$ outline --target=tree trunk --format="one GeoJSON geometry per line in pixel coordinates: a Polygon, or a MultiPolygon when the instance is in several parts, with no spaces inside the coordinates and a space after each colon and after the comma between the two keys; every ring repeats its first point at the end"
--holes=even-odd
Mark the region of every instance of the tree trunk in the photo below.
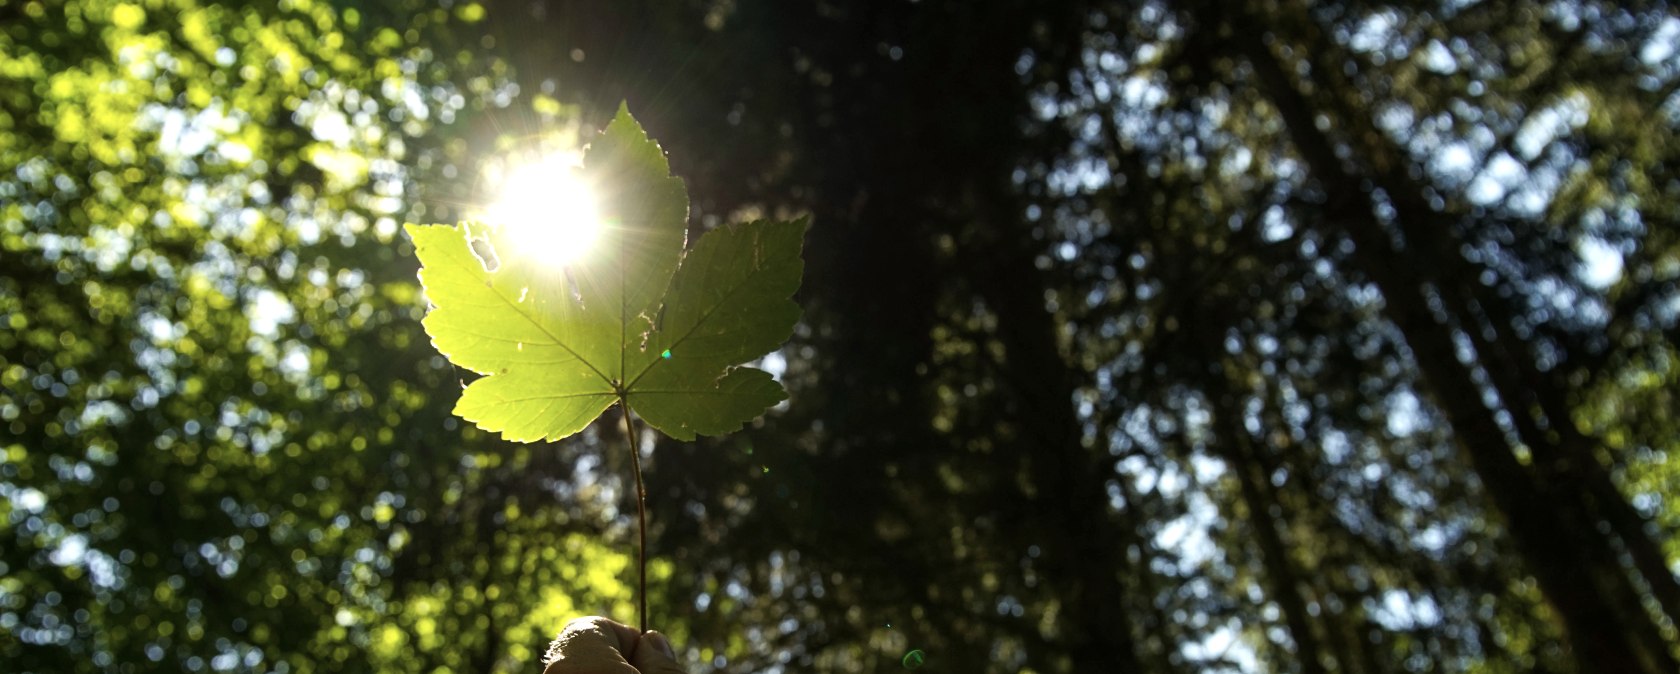
{"type": "MultiPolygon", "coordinates": [[[[1015,420],[1021,428],[1015,450],[1025,457],[1038,491],[1033,507],[1039,535],[1046,539],[1046,578],[1066,578],[1071,586],[1063,592],[1071,619],[1068,653],[1075,672],[1144,672],[1126,592],[1119,579],[1127,561],[1117,530],[1128,524],[1113,517],[1105,485],[1110,471],[1081,440],[1080,421],[1074,411],[1075,378],[1056,345],[1056,319],[1045,307],[1042,293],[1046,285],[1029,252],[1016,241],[997,242],[998,256],[991,265],[981,265],[973,281],[998,318],[998,337],[1005,347],[1007,378],[1022,405],[1015,420]]],[[[988,212],[1012,212],[989,207],[988,212]]]]}
{"type": "Polygon", "coordinates": [[[1231,31],[1241,52],[1253,66],[1264,94],[1274,104],[1312,175],[1334,199],[1326,219],[1348,223],[1344,230],[1355,245],[1355,260],[1383,292],[1386,312],[1403,334],[1419,368],[1486,489],[1507,520],[1509,530],[1548,599],[1562,616],[1582,670],[1650,674],[1675,671],[1670,653],[1651,651],[1649,640],[1633,636],[1641,631],[1636,616],[1626,616],[1626,604],[1601,596],[1603,539],[1593,534],[1596,522],[1543,488],[1542,477],[1516,459],[1494,414],[1481,399],[1480,388],[1470,368],[1459,363],[1451,327],[1438,321],[1430,308],[1430,287],[1416,272],[1421,263],[1396,250],[1374,217],[1372,195],[1362,179],[1344,167],[1327,135],[1314,121],[1318,118],[1276,57],[1249,26],[1231,31]]]}
{"type": "Polygon", "coordinates": [[[1241,403],[1227,382],[1219,380],[1208,393],[1214,407],[1212,420],[1219,432],[1211,443],[1227,463],[1227,468],[1239,483],[1243,501],[1249,513],[1250,528],[1260,549],[1265,577],[1271,587],[1271,596],[1281,607],[1295,645],[1295,655],[1303,674],[1326,674],[1322,648],[1314,628],[1314,620],[1301,593],[1301,583],[1277,519],[1269,511],[1273,505],[1283,507],[1256,455],[1251,436],[1243,426],[1240,417],[1241,403]]]}
{"type": "MultiPolygon", "coordinates": [[[[1506,298],[1479,289],[1482,270],[1463,257],[1455,221],[1428,205],[1424,186],[1406,171],[1403,152],[1364,115],[1350,107],[1345,96],[1331,96],[1333,115],[1368,170],[1367,178],[1384,192],[1396,214],[1394,219],[1420,280],[1433,285],[1471,343],[1522,442],[1533,453],[1542,488],[1581,507],[1589,520],[1607,522],[1634,562],[1634,569],[1649,585],[1667,619],[1680,622],[1680,582],[1668,568],[1666,557],[1650,532],[1654,525],[1631,506],[1597,456],[1600,441],[1586,436],[1574,423],[1562,366],[1549,373],[1539,371],[1530,348],[1512,333],[1517,312],[1506,298]]],[[[1331,91],[1353,91],[1357,86],[1338,74],[1339,63],[1329,57],[1354,58],[1334,48],[1313,23],[1297,18],[1307,34],[1307,53],[1317,55],[1313,70],[1324,75],[1331,91]]],[[[1650,647],[1667,652],[1667,646],[1648,619],[1641,619],[1650,629],[1640,628],[1650,647]]],[[[1616,582],[1623,600],[1639,606],[1638,591],[1619,578],[1616,582]]],[[[1381,228],[1369,214],[1349,224],[1369,228],[1381,228]]],[[[1606,557],[1613,568],[1622,569],[1613,557],[1606,557]]],[[[1612,575],[1626,576],[1620,569],[1612,575]]]]}

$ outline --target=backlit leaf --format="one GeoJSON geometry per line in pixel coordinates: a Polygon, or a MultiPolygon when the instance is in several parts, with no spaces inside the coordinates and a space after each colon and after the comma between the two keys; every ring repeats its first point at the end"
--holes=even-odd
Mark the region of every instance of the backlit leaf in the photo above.
{"type": "Polygon", "coordinates": [[[423,323],[437,349],[457,365],[485,376],[468,385],[454,411],[465,419],[515,441],[557,440],[580,431],[615,401],[623,401],[653,427],[679,439],[732,432],[787,396],[767,372],[740,366],[773,350],[788,338],[801,312],[791,299],[802,277],[801,246],[807,222],[753,222],[709,231],[685,254],[687,195],[681,180],[671,176],[662,151],[623,108],[591,146],[584,160],[583,180],[594,187],[604,229],[593,248],[562,268],[545,266],[517,246],[500,223],[407,226],[422,264],[420,278],[433,308],[423,323]]]}

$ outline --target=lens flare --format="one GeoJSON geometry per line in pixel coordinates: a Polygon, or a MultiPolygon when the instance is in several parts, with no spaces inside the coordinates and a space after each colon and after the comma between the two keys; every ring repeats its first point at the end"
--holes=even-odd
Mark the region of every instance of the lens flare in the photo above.
{"type": "Polygon", "coordinates": [[[518,255],[545,265],[564,266],[575,262],[585,254],[599,237],[602,227],[591,185],[582,179],[575,162],[566,157],[556,157],[518,167],[510,172],[500,186],[498,198],[485,213],[484,221],[503,228],[514,247],[513,251],[498,251],[499,256],[518,255]]]}

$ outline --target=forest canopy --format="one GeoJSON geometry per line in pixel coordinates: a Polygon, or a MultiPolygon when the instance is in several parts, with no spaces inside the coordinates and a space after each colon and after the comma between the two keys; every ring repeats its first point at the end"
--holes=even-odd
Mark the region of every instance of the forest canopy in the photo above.
{"type": "Polygon", "coordinates": [[[671,2],[0,0],[0,670],[11,672],[532,672],[566,620],[595,613],[632,621],[636,507],[622,410],[559,442],[510,443],[451,413],[475,374],[449,364],[420,325],[429,307],[407,225],[482,219],[522,165],[579,154],[624,105],[659,143],[688,194],[687,241],[738,222],[810,218],[793,339],[757,362],[789,397],[737,434],[691,439],[641,435],[648,491],[651,618],[694,672],[1405,672],[1680,672],[1680,472],[1666,460],[1680,438],[1680,139],[1680,10],[1661,2],[1067,2],[682,0],[671,2]]]}

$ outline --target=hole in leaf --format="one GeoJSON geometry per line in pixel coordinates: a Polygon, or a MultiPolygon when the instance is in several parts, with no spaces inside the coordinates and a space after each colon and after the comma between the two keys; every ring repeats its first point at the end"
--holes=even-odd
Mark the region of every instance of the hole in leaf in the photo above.
{"type": "Polygon", "coordinates": [[[474,255],[486,271],[493,273],[499,268],[500,263],[493,246],[488,240],[480,238],[474,238],[469,240],[470,247],[474,255]]]}

